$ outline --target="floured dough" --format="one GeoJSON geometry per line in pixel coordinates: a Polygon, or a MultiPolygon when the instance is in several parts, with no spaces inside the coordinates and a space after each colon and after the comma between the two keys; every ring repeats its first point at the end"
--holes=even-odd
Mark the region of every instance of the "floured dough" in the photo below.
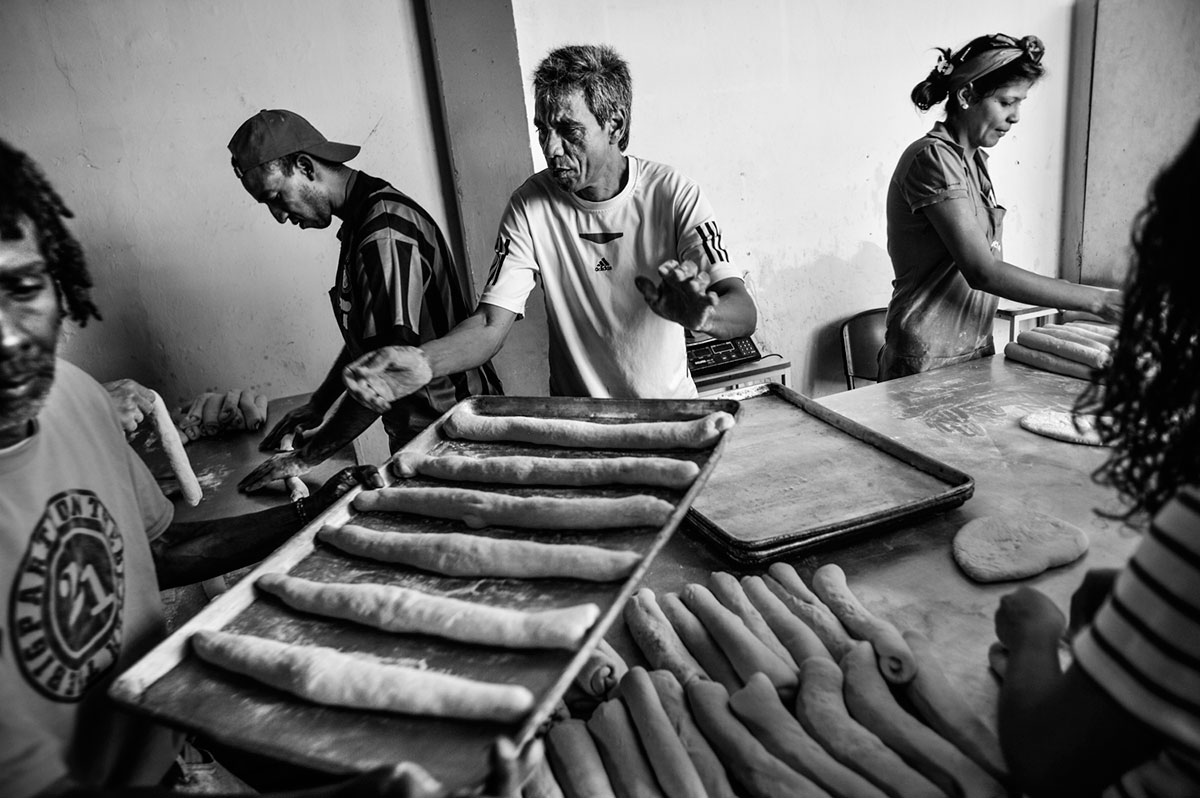
{"type": "Polygon", "coordinates": [[[953,541],[953,556],[960,567],[972,580],[990,582],[1026,578],[1048,569],[1070,563],[1082,556],[1089,548],[1089,539],[1082,529],[1051,516],[1033,512],[1023,512],[1002,517],[987,516],[971,520],[959,530],[953,541]]]}
{"type": "Polygon", "coordinates": [[[1070,412],[1045,410],[1028,414],[1019,420],[1020,426],[1028,431],[1061,441],[1086,445],[1100,446],[1104,445],[1095,426],[1094,419],[1089,416],[1075,416],[1070,412]]]}

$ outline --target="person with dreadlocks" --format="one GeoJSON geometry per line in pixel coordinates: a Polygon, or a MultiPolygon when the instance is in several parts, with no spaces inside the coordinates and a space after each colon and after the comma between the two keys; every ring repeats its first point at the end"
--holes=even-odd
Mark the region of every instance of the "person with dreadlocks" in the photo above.
{"type": "Polygon", "coordinates": [[[1044,73],[1042,41],[1032,35],[1019,39],[999,34],[977,37],[956,52],[940,48],[938,64],[911,92],[911,99],[922,112],[944,102],[946,118],[904,151],[890,181],[886,204],[888,248],[895,275],[886,317],[885,343],[879,355],[880,380],[892,379],[995,354],[992,332],[998,298],[1091,313],[1109,321],[1120,319],[1122,292],[1050,278],[1017,267],[1004,260],[1002,244],[1004,209],[999,203],[989,174],[985,150],[994,146],[1019,122],[1022,103],[1044,73]]]}
{"type": "MultiPolygon", "coordinates": [[[[179,735],[144,718],[120,710],[106,694],[113,679],[163,638],[165,631],[159,588],[193,583],[260,560],[359,481],[381,485],[375,469],[350,468],[340,472],[306,500],[239,517],[198,523],[173,523],[173,508],[129,444],[106,391],[82,370],[55,356],[63,315],[81,325],[100,315],[90,296],[92,282],[79,246],[62,221],[72,215],[29,157],[0,140],[0,591],[6,604],[0,625],[0,794],[6,798],[172,794],[161,783],[183,741],[179,735]]],[[[410,765],[398,765],[349,780],[339,779],[294,795],[428,797],[444,793],[425,773],[410,765]]],[[[517,770],[510,751],[496,771],[508,793],[517,770]]]]}
{"type": "Polygon", "coordinates": [[[685,329],[723,340],[753,333],[758,312],[726,247],[714,212],[699,185],[669,166],[626,154],[630,136],[632,81],[627,63],[609,46],[578,45],[555,48],[534,70],[534,125],[547,168],[531,176],[513,193],[501,219],[490,274],[477,311],[446,335],[417,347],[383,347],[356,360],[344,370],[347,389],[360,403],[379,410],[432,379],[482,362],[499,350],[540,279],[549,326],[549,391],[554,396],[638,398],[693,398],[698,394],[687,368],[685,329]]]}
{"type": "Polygon", "coordinates": [[[1200,311],[1196,303],[1200,290],[1192,231],[1200,217],[1200,124],[1181,153],[1157,178],[1133,234],[1134,255],[1125,310],[1112,361],[1099,383],[1088,388],[1076,403],[1078,412],[1098,415],[1098,429],[1113,452],[1094,477],[1117,490],[1126,503],[1125,522],[1150,527],[1124,569],[1089,572],[1071,601],[1070,620],[1042,593],[1026,586],[1003,598],[996,614],[996,635],[1009,654],[999,704],[999,734],[1016,785],[1030,796],[1155,796],[1162,798],[1200,795],[1200,311]],[[1058,661],[1058,645],[1070,628],[1074,663],[1063,672],[1058,661]]]}

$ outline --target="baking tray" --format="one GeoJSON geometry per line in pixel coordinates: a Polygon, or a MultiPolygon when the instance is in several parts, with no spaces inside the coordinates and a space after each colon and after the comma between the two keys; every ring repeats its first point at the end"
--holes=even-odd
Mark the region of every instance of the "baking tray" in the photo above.
{"type": "Polygon", "coordinates": [[[975,483],[969,475],[916,451],[839,414],[805,396],[776,383],[766,383],[729,394],[741,400],[743,413],[718,470],[688,513],[688,521],[735,563],[753,565],[808,549],[883,530],[928,513],[962,504],[972,495],[975,483]]]}
{"type": "MultiPolygon", "coordinates": [[[[503,734],[522,746],[536,734],[622,608],[708,478],[722,452],[727,434],[706,451],[664,450],[659,451],[581,450],[507,442],[483,443],[448,439],[440,429],[452,410],[408,444],[404,449],[435,454],[578,456],[604,457],[667,454],[699,463],[701,473],[687,491],[625,485],[580,488],[471,485],[420,478],[401,481],[405,484],[473,487],[518,495],[609,496],[649,493],[672,502],[676,508],[663,527],[577,532],[493,528],[469,531],[463,523],[396,513],[364,513],[350,507],[357,487],[306,526],[227,593],[220,596],[115,681],[110,693],[119,703],[171,725],[212,737],[223,743],[287,762],[334,773],[358,772],[403,761],[415,761],[450,788],[478,786],[486,778],[490,745],[503,734]],[[223,629],[297,643],[331,646],[486,681],[523,684],[533,691],[536,707],[523,722],[512,724],[454,720],[320,706],[204,663],[190,651],[187,638],[200,629],[223,629]],[[602,614],[577,651],[541,650],[522,651],[466,644],[422,635],[396,634],[297,612],[252,587],[258,574],[280,572],[326,581],[369,581],[413,587],[435,593],[523,608],[552,608],[594,601],[602,614]],[[349,522],[376,528],[409,531],[461,531],[548,542],[575,542],[635,550],[644,554],[639,565],[624,582],[596,583],[563,579],[457,579],[355,558],[313,539],[323,525],[349,522]]],[[[739,402],[728,400],[618,400],[521,397],[475,397],[460,403],[483,415],[521,415],[614,422],[682,420],[721,410],[739,416],[739,402]]]]}

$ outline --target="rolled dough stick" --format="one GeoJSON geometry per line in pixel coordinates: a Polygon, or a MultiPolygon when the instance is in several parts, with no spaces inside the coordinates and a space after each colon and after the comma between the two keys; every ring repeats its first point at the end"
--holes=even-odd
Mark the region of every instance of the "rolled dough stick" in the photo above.
{"type": "Polygon", "coordinates": [[[1042,410],[1027,414],[1020,419],[1019,424],[1025,430],[1057,440],[1084,445],[1101,446],[1105,444],[1096,428],[1094,417],[1089,416],[1077,416],[1065,411],[1042,410]]]}
{"type": "Polygon", "coordinates": [[[699,618],[728,659],[743,683],[755,673],[764,671],[781,695],[786,696],[789,701],[794,696],[797,685],[796,671],[789,667],[753,634],[736,614],[724,607],[709,590],[698,584],[688,584],[680,595],[686,605],[699,618]]]}
{"type": "Polygon", "coordinates": [[[1035,368],[1088,381],[1093,380],[1093,369],[1089,367],[1062,357],[1031,349],[1014,342],[1009,342],[1005,347],[1004,351],[1005,357],[1035,368]]]}
{"type": "Polygon", "coordinates": [[[220,430],[219,413],[224,397],[224,393],[205,393],[205,402],[202,408],[201,430],[203,435],[210,436],[217,434],[220,430]]]}
{"type": "Polygon", "coordinates": [[[677,593],[667,592],[659,600],[659,605],[686,648],[700,664],[709,678],[720,683],[731,691],[740,688],[742,683],[729,660],[722,652],[700,620],[683,603],[677,593]]]}
{"type": "Polygon", "coordinates": [[[926,778],[909,766],[877,737],[850,716],[843,698],[843,674],[835,662],[818,657],[813,657],[801,663],[801,685],[796,706],[796,715],[806,730],[828,753],[863,776],[893,798],[945,798],[945,794],[926,778]]]}
{"type": "Polygon", "coordinates": [[[953,556],[960,568],[971,578],[981,583],[1025,578],[1074,561],[1083,556],[1089,548],[1089,538],[1082,529],[1052,516],[1031,511],[1021,511],[999,516],[985,516],[968,521],[956,534],[953,541],[953,556]]]}
{"type": "Polygon", "coordinates": [[[907,685],[906,694],[917,713],[931,728],[956,746],[968,757],[1001,782],[1008,782],[1009,775],[997,737],[986,723],[968,704],[962,693],[950,680],[940,665],[929,639],[915,631],[910,630],[903,633],[917,661],[917,676],[907,685]]]}
{"type": "Polygon", "coordinates": [[[897,628],[889,622],[876,616],[867,609],[849,588],[843,570],[835,564],[830,563],[820,567],[814,574],[812,581],[814,591],[854,637],[867,641],[871,644],[877,656],[880,670],[885,678],[893,684],[903,684],[911,681],[917,669],[914,656],[897,628]]]}
{"type": "Polygon", "coordinates": [[[813,739],[799,722],[783,705],[773,687],[764,674],[755,674],[744,687],[731,695],[729,704],[732,711],[768,751],[794,770],[811,779],[836,798],[888,798],[885,794],[862,776],[833,757],[813,739]]]}
{"type": "Polygon", "coordinates": [[[203,629],[191,637],[193,647],[199,656],[210,663],[319,704],[432,716],[510,722],[521,720],[533,708],[534,696],[525,686],[481,682],[447,674],[417,669],[344,653],[333,648],[293,645],[259,637],[203,629]]]}
{"type": "Polygon", "coordinates": [[[628,667],[624,660],[605,639],[601,639],[573,681],[589,696],[602,700],[609,698],[627,672],[628,667]]]}
{"type": "Polygon", "coordinates": [[[1006,798],[1008,790],[967,757],[952,744],[900,707],[880,673],[870,643],[859,642],[840,662],[844,677],[843,695],[850,715],[877,736],[910,765],[948,794],[968,798],[1006,798]]]}
{"type": "Polygon", "coordinates": [[[647,588],[641,588],[631,597],[624,608],[623,616],[631,635],[648,662],[655,668],[671,671],[682,685],[694,679],[707,679],[702,667],[685,646],[659,606],[653,591],[647,588]]]}
{"type": "Polygon", "coordinates": [[[710,581],[710,590],[722,604],[741,618],[746,627],[793,671],[798,670],[797,663],[788,650],[781,642],[759,611],[749,599],[737,578],[726,572],[713,572],[710,581]]]}
{"type": "MultiPolygon", "coordinates": [[[[255,419],[259,427],[266,423],[268,419],[269,400],[265,394],[258,393],[254,395],[253,403],[256,413],[255,419]]],[[[247,422],[249,428],[249,418],[247,422]]]]}
{"type": "Polygon", "coordinates": [[[579,719],[568,719],[551,726],[547,734],[546,752],[552,769],[566,798],[617,798],[606,771],[595,743],[584,721],[579,719]]]}
{"type": "Polygon", "coordinates": [[[1095,322],[1079,321],[1068,322],[1066,326],[1086,330],[1111,339],[1115,339],[1118,334],[1118,329],[1116,325],[1107,324],[1095,322]]]}
{"type": "Polygon", "coordinates": [[[196,506],[202,500],[203,492],[188,459],[178,432],[160,395],[152,391],[154,397],[152,413],[153,420],[171,469],[179,482],[183,499],[191,506],[196,506]]]}
{"type": "Polygon", "coordinates": [[[346,552],[374,560],[405,565],[449,576],[462,577],[568,578],[599,582],[613,581],[627,577],[643,557],[636,552],[573,544],[553,544],[485,537],[458,533],[418,533],[382,532],[354,525],[340,527],[325,526],[318,534],[320,539],[346,552]]]}
{"type": "Polygon", "coordinates": [[[723,765],[714,750],[696,724],[688,705],[684,689],[672,673],[665,670],[655,670],[647,673],[664,710],[701,778],[709,798],[736,798],[723,765]]]}
{"type": "Polygon", "coordinates": [[[1095,369],[1102,369],[1108,364],[1109,355],[1092,348],[1033,331],[1025,331],[1018,336],[1017,343],[1031,349],[1048,353],[1082,364],[1095,369]]]}
{"type": "Polygon", "coordinates": [[[280,441],[278,447],[278,451],[285,452],[295,450],[295,441],[297,437],[297,433],[287,433],[280,437],[280,441]]]}
{"type": "Polygon", "coordinates": [[[601,703],[594,711],[587,724],[615,792],[619,798],[666,798],[659,786],[646,754],[639,740],[627,710],[620,700],[613,699],[601,703]]]}
{"type": "Polygon", "coordinates": [[[1046,325],[1036,328],[1037,332],[1081,345],[1098,351],[1105,355],[1111,355],[1111,340],[1093,332],[1061,325],[1046,325]]]}
{"type": "Polygon", "coordinates": [[[713,446],[723,432],[734,427],[734,417],[722,410],[694,420],[621,423],[601,423],[569,419],[553,419],[516,416],[490,416],[477,414],[461,405],[444,423],[442,432],[453,438],[481,441],[513,441],[576,448],[631,449],[701,449],[713,446]]]}
{"type": "Polygon", "coordinates": [[[351,621],[390,632],[426,634],[459,641],[514,649],[547,648],[576,649],[600,614],[599,606],[591,603],[551,610],[527,611],[498,607],[430,594],[399,586],[361,583],[345,584],[324,583],[273,573],[260,576],[255,585],[283,600],[287,605],[304,612],[351,621]]]}
{"type": "Polygon", "coordinates": [[[813,630],[796,616],[778,596],[770,590],[763,578],[755,575],[743,577],[741,583],[748,598],[752,601],[781,642],[791,654],[794,661],[798,663],[811,656],[833,657],[813,630]]]}
{"type": "Polygon", "coordinates": [[[231,428],[234,417],[242,391],[239,389],[231,389],[222,396],[222,402],[218,411],[218,424],[224,429],[231,428]]]}
{"type": "Polygon", "coordinates": [[[433,456],[418,452],[402,450],[392,457],[391,468],[396,477],[408,478],[419,475],[448,480],[508,484],[562,485],[576,486],[610,484],[638,484],[684,489],[691,485],[699,473],[699,466],[692,461],[663,457],[569,458],[534,457],[517,455],[479,458],[456,455],[433,456]]]}
{"type": "Polygon", "coordinates": [[[356,510],[402,512],[461,521],[475,529],[491,526],[511,526],[542,529],[602,529],[632,527],[659,527],[666,523],[675,508],[671,503],[652,496],[642,495],[615,498],[601,497],[575,497],[519,496],[454,488],[407,487],[367,490],[360,493],[352,501],[356,510]]]}
{"type": "Polygon", "coordinates": [[[815,633],[835,661],[850,647],[851,639],[848,633],[837,618],[804,583],[792,566],[778,562],[771,565],[768,570],[769,576],[763,578],[766,585],[791,611],[815,633]]]}
{"type": "Polygon", "coordinates": [[[629,671],[621,681],[620,692],[634,726],[645,750],[652,753],[649,762],[663,793],[670,798],[704,798],[706,791],[700,776],[673,727],[644,668],[636,667],[629,671]]]}
{"type": "Polygon", "coordinates": [[[777,798],[782,795],[791,798],[829,798],[829,794],[809,779],[793,770],[768,751],[730,711],[728,693],[720,684],[708,681],[695,681],[688,684],[685,689],[697,724],[719,754],[733,776],[753,798],[777,798]]]}

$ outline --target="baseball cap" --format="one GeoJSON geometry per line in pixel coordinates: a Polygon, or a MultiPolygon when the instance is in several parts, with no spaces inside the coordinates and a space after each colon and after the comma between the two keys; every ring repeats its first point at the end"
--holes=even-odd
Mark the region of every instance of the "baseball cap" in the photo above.
{"type": "Polygon", "coordinates": [[[266,162],[297,152],[303,152],[331,162],[343,163],[355,157],[361,151],[359,146],[328,141],[315,127],[300,115],[288,110],[277,109],[260,111],[242,124],[231,138],[228,147],[233,156],[234,171],[239,178],[252,169],[266,162]]]}

